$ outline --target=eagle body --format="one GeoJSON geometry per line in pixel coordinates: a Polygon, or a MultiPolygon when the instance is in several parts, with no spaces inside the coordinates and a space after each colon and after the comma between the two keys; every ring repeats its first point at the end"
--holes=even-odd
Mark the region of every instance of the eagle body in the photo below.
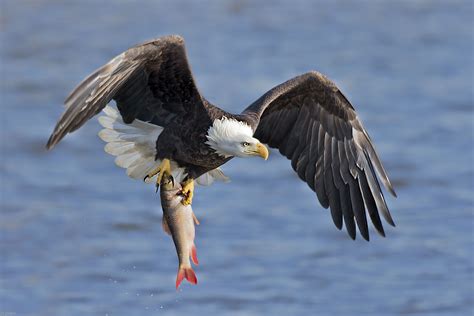
{"type": "Polygon", "coordinates": [[[156,142],[156,158],[161,160],[167,158],[177,163],[179,167],[184,168],[187,175],[193,178],[197,178],[206,173],[221,166],[233,157],[225,157],[218,154],[206,143],[208,141],[207,137],[209,129],[215,120],[219,120],[225,117],[235,119],[236,116],[226,112],[214,106],[205,100],[204,105],[206,110],[205,114],[195,117],[183,117],[184,121],[174,121],[164,128],[163,132],[161,133],[156,142]],[[194,122],[191,129],[186,122],[194,122]]]}
{"type": "Polygon", "coordinates": [[[47,143],[47,148],[51,149],[67,134],[80,128],[87,120],[100,113],[99,121],[104,128],[98,135],[106,142],[105,151],[116,156],[115,163],[126,170],[129,177],[137,179],[147,179],[160,173],[169,172],[185,184],[182,189],[194,189],[194,182],[207,185],[214,181],[227,179],[219,167],[234,157],[268,157],[268,150],[263,143],[277,150],[291,161],[291,166],[297,174],[315,193],[322,207],[329,208],[333,222],[338,229],[345,227],[350,237],[356,239],[356,227],[364,239],[369,240],[368,217],[379,235],[385,236],[380,214],[391,226],[395,226],[385,200],[381,184],[395,197],[395,192],[369,135],[352,105],[333,82],[317,71],[311,71],[293,78],[271,89],[238,114],[231,114],[207,101],[198,91],[187,58],[183,37],[170,35],[132,47],[108,62],[82,81],[65,100],[66,107],[47,143]],[[116,109],[108,105],[113,99],[116,104],[116,109]]]}

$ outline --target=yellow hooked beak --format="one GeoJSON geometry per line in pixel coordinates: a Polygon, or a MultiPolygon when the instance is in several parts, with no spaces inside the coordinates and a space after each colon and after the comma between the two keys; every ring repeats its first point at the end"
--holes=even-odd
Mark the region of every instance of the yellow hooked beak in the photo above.
{"type": "Polygon", "coordinates": [[[266,146],[260,143],[259,142],[256,146],[255,151],[253,152],[256,156],[260,156],[261,157],[265,160],[267,160],[269,155],[269,152],[266,146]]]}

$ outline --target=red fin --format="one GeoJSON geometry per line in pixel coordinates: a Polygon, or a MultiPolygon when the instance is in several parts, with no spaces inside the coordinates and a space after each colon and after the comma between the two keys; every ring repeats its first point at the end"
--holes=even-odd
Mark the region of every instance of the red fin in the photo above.
{"type": "Polygon", "coordinates": [[[179,269],[178,272],[176,280],[176,289],[180,288],[179,287],[179,286],[184,278],[185,272],[184,274],[184,269],[179,269]]]}
{"type": "Polygon", "coordinates": [[[196,265],[200,264],[199,263],[197,256],[197,251],[195,245],[193,244],[191,248],[191,255],[190,253],[192,261],[195,265],[196,265]]]}
{"type": "Polygon", "coordinates": [[[192,213],[194,222],[196,225],[200,225],[200,223],[196,217],[194,213],[195,212],[192,213]]]}
{"type": "Polygon", "coordinates": [[[178,289],[183,279],[186,278],[186,280],[192,284],[197,284],[197,278],[192,268],[190,267],[188,268],[179,268],[176,281],[176,289],[178,289]]]}
{"type": "Polygon", "coordinates": [[[163,231],[167,233],[169,235],[171,235],[171,232],[168,225],[166,218],[163,215],[162,220],[162,225],[163,231]]]}

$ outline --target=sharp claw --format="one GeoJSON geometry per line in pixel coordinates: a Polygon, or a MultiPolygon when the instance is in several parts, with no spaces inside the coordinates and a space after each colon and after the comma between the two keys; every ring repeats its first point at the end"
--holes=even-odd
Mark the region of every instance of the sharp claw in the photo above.
{"type": "Polygon", "coordinates": [[[170,176],[171,181],[174,189],[175,186],[175,183],[174,178],[171,174],[170,176]]]}
{"type": "Polygon", "coordinates": [[[156,186],[155,192],[157,193],[161,184],[161,182],[169,176],[173,182],[173,187],[174,185],[174,180],[170,174],[171,170],[170,163],[168,159],[164,159],[161,163],[161,164],[151,171],[144,177],[143,181],[147,181],[155,176],[157,176],[156,181],[155,188],[156,186]]]}
{"type": "Polygon", "coordinates": [[[185,192],[181,190],[180,194],[183,196],[182,203],[182,204],[186,206],[191,204],[190,199],[190,192],[185,192]]]}
{"type": "Polygon", "coordinates": [[[151,176],[149,175],[151,174],[147,174],[144,178],[143,181],[146,182],[147,180],[152,178],[153,176],[158,175],[159,175],[160,172],[157,172],[157,173],[151,176]]]}

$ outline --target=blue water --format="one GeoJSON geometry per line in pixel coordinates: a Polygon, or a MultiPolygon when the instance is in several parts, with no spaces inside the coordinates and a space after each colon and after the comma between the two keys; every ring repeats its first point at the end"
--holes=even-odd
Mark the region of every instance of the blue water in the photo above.
{"type": "Polygon", "coordinates": [[[152,1],[10,1],[1,1],[1,164],[0,315],[255,315],[468,315],[473,313],[473,212],[474,206],[473,97],[473,5],[471,1],[271,1],[214,1],[210,2],[152,1]],[[171,33],[184,35],[189,57],[200,91],[212,102],[237,113],[270,88],[298,74],[314,69],[332,77],[354,104],[373,139],[400,198],[387,197],[397,228],[386,225],[387,239],[372,232],[369,244],[360,238],[354,241],[333,226],[329,212],[320,207],[314,194],[293,174],[288,161],[274,151],[267,163],[260,159],[233,160],[223,168],[233,182],[197,189],[193,207],[202,224],[197,229],[196,243],[201,264],[196,269],[199,285],[184,284],[178,292],[173,288],[178,263],[171,239],[162,232],[160,202],[152,187],[128,179],[103,150],[103,143],[96,135],[100,128],[95,119],[47,153],[43,146],[62,110],[61,104],[67,94],[83,77],[121,51],[141,41],[171,33]]]}

